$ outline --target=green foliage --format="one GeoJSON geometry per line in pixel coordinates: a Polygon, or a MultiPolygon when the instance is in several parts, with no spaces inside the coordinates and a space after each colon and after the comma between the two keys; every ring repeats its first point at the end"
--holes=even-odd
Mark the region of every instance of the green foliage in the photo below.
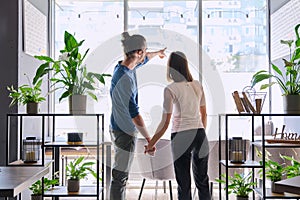
{"type": "Polygon", "coordinates": [[[78,42],[73,35],[65,31],[64,36],[64,41],[65,45],[64,49],[59,51],[62,53],[59,59],[55,60],[47,56],[36,56],[34,57],[40,60],[45,62],[40,65],[36,72],[34,79],[34,84],[42,77],[50,72],[53,72],[53,78],[49,79],[53,82],[53,86],[57,84],[61,85],[55,89],[63,89],[63,92],[58,101],[60,101],[65,98],[74,94],[89,95],[95,100],[97,100],[97,96],[92,92],[97,89],[95,85],[97,79],[101,84],[105,84],[105,77],[112,76],[109,74],[103,74],[88,72],[86,67],[83,62],[89,50],[88,48],[83,55],[79,53],[79,47],[83,44],[84,40],[78,42]]]}
{"type": "Polygon", "coordinates": [[[69,179],[78,180],[85,178],[88,174],[89,173],[90,173],[96,178],[97,178],[97,174],[91,167],[96,163],[92,162],[84,162],[84,158],[85,157],[81,156],[79,157],[73,161],[72,161],[66,166],[67,176],[69,179]]]}
{"type": "MultiPolygon", "coordinates": [[[[255,183],[251,181],[252,177],[252,172],[250,172],[246,175],[242,174],[239,174],[235,172],[233,176],[228,176],[228,194],[230,194],[232,193],[239,197],[248,197],[251,192],[253,191],[253,187],[255,184],[255,183]]],[[[216,179],[216,181],[225,185],[226,185],[226,180],[225,182],[226,177],[225,174],[220,175],[224,178],[225,179],[220,179],[216,179]]],[[[226,187],[223,189],[226,190],[226,187]]]]}
{"type": "Polygon", "coordinates": [[[9,93],[9,97],[13,99],[12,100],[9,106],[12,106],[18,103],[24,105],[25,105],[28,103],[38,103],[46,100],[45,99],[42,95],[41,97],[41,88],[42,80],[40,79],[35,82],[32,86],[29,80],[27,76],[28,81],[30,84],[26,84],[19,86],[16,90],[13,86],[13,84],[11,87],[7,86],[7,90],[11,93],[9,93]]]}
{"type": "Polygon", "coordinates": [[[267,84],[263,84],[260,89],[265,89],[275,84],[279,84],[283,92],[283,95],[299,95],[300,93],[300,39],[298,31],[300,24],[299,24],[295,26],[295,28],[296,40],[283,40],[279,41],[283,44],[288,46],[290,51],[290,60],[282,59],[284,62],[284,69],[282,70],[277,66],[273,64],[272,63],[272,68],[275,73],[275,74],[270,73],[267,71],[263,70],[259,71],[253,75],[251,82],[252,87],[253,87],[258,83],[262,81],[270,78],[274,78],[276,82],[272,81],[272,82],[267,84]],[[293,52],[292,51],[292,44],[294,43],[295,48],[293,52]]]}
{"type": "MultiPolygon", "coordinates": [[[[284,169],[283,165],[278,163],[279,162],[273,161],[268,157],[271,155],[268,151],[266,151],[265,166],[265,174],[268,179],[274,182],[279,181],[282,179],[282,176],[285,170],[284,169]]],[[[256,148],[257,156],[261,158],[262,158],[262,152],[257,149],[256,148]]],[[[263,169],[260,169],[259,172],[262,177],[262,175],[263,169]]],[[[263,163],[261,160],[260,162],[261,166],[263,163]]]]}
{"type": "Polygon", "coordinates": [[[287,177],[287,178],[291,178],[296,176],[300,176],[300,163],[292,157],[288,156],[285,156],[281,155],[282,158],[291,162],[291,165],[287,165],[284,169],[285,173],[287,177]]]}
{"type": "MultiPolygon", "coordinates": [[[[32,192],[33,195],[42,195],[43,191],[42,182],[42,180],[39,180],[37,181],[30,186],[29,188],[32,192]]],[[[59,180],[57,179],[52,179],[44,178],[44,191],[46,191],[50,189],[51,189],[52,185],[58,184],[59,182],[59,180]]]]}

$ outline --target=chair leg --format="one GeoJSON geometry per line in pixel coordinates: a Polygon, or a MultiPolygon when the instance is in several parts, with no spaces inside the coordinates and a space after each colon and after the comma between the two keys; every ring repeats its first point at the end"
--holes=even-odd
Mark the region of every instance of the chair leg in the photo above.
{"type": "Polygon", "coordinates": [[[197,187],[195,185],[195,188],[193,194],[192,199],[195,200],[196,198],[197,187]]]}
{"type": "Polygon", "coordinates": [[[158,181],[156,181],[155,194],[155,200],[157,200],[157,195],[158,185],[158,181]]]}
{"type": "Polygon", "coordinates": [[[164,193],[166,193],[166,181],[163,181],[163,185],[164,193]]]}
{"type": "Polygon", "coordinates": [[[141,189],[139,195],[138,200],[140,200],[142,195],[143,190],[146,179],[144,178],[143,180],[141,189]]]}
{"type": "Polygon", "coordinates": [[[170,200],[173,200],[172,189],[172,185],[171,180],[169,180],[169,184],[170,194],[170,200]]]}
{"type": "Polygon", "coordinates": [[[210,189],[211,199],[213,199],[213,182],[210,182],[210,189]]]}

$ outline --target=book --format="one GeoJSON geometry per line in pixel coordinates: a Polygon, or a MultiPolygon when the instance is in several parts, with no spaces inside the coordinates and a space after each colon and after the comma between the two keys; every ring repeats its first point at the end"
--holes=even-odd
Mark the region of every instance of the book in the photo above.
{"type": "Polygon", "coordinates": [[[247,105],[252,112],[252,113],[256,113],[256,111],[254,107],[249,100],[245,92],[242,92],[243,97],[245,101],[247,104],[247,105]]]}
{"type": "Polygon", "coordinates": [[[245,112],[245,110],[242,104],[242,102],[239,95],[238,91],[235,91],[232,93],[236,106],[239,113],[245,112]]]}

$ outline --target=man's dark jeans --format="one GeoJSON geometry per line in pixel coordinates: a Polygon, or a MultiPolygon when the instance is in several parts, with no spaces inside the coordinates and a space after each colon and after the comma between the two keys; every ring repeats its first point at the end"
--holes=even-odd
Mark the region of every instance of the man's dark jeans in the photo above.
{"type": "Polygon", "coordinates": [[[211,196],[209,190],[209,180],[207,172],[208,170],[208,162],[209,148],[207,139],[206,134],[204,129],[191,129],[193,130],[181,131],[183,132],[172,133],[171,137],[172,143],[172,149],[176,179],[178,186],[178,200],[192,200],[191,191],[191,177],[190,173],[191,163],[192,161],[192,167],[194,178],[195,183],[198,190],[198,195],[200,200],[210,200],[211,196]]]}
{"type": "Polygon", "coordinates": [[[113,144],[114,144],[115,155],[115,159],[114,164],[112,170],[112,179],[110,187],[110,200],[125,200],[126,198],[126,184],[128,179],[128,175],[131,167],[134,155],[135,146],[136,142],[136,137],[120,131],[110,131],[113,144]]]}

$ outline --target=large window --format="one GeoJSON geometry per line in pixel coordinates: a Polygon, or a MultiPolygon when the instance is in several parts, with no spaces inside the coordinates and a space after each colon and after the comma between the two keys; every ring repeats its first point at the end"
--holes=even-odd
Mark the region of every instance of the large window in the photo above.
{"type": "MultiPolygon", "coordinates": [[[[204,77],[207,77],[208,84],[212,90],[214,98],[218,98],[218,101],[212,105],[217,107],[211,114],[213,124],[217,121],[217,116],[220,112],[233,113],[237,113],[235,105],[232,96],[233,91],[243,91],[245,87],[250,85],[252,76],[257,71],[263,69],[268,70],[267,54],[266,9],[266,0],[250,1],[246,0],[232,1],[203,1],[202,3],[202,26],[201,28],[203,37],[202,41],[203,47],[210,61],[203,68],[204,77]],[[218,82],[222,87],[213,87],[214,82],[218,82]]],[[[268,112],[268,105],[269,101],[267,99],[264,101],[263,112],[268,112]]],[[[236,134],[241,134],[243,130],[237,130],[236,134]]],[[[215,129],[212,134],[216,133],[218,129],[215,129]]],[[[211,127],[217,127],[217,125],[211,127]]]]}
{"type": "MultiPolygon", "coordinates": [[[[132,33],[140,33],[146,37],[149,50],[156,50],[167,46],[167,53],[178,50],[183,51],[187,55],[194,78],[202,80],[207,97],[209,124],[208,131],[211,131],[210,136],[216,139],[217,129],[212,128],[217,126],[217,114],[225,112],[236,112],[231,93],[235,90],[242,91],[244,87],[249,85],[254,72],[260,69],[268,69],[267,57],[266,14],[266,0],[251,1],[245,0],[227,1],[202,1],[198,0],[182,1],[175,0],[163,1],[143,1],[129,0],[125,2],[121,1],[103,1],[55,0],[55,56],[58,56],[58,50],[62,48],[63,42],[63,34],[65,30],[76,34],[78,38],[86,40],[83,49],[89,48],[93,57],[98,57],[96,64],[94,59],[87,57],[88,68],[94,71],[111,73],[117,61],[123,58],[120,40],[120,34],[126,29],[132,33]]],[[[162,103],[162,92],[167,83],[166,78],[166,67],[167,59],[155,58],[145,67],[138,71],[139,93],[139,99],[141,111],[152,133],[160,119],[162,103]]],[[[88,105],[88,112],[100,112],[106,114],[106,124],[108,128],[110,111],[110,99],[108,93],[110,82],[98,93],[99,102],[90,101],[88,105]]],[[[55,100],[55,112],[68,112],[68,102],[59,102],[55,100]]],[[[267,110],[269,101],[265,99],[264,110],[267,110]]],[[[167,133],[165,137],[170,137],[167,133]]]]}

